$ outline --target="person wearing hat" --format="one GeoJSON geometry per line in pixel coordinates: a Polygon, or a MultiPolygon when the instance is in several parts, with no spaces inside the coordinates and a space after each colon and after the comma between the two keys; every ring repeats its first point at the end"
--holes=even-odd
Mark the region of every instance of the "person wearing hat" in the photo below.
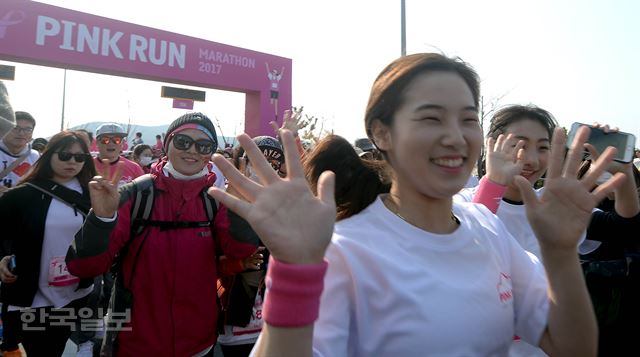
{"type": "MultiPolygon", "coordinates": [[[[222,329],[217,341],[221,348],[224,356],[231,357],[238,356],[248,356],[262,329],[263,323],[261,314],[265,291],[265,281],[267,266],[262,264],[253,265],[256,259],[267,260],[269,253],[260,241],[260,247],[253,256],[243,261],[244,271],[234,275],[226,276],[218,280],[218,290],[222,307],[221,322],[222,329]]],[[[281,144],[276,138],[269,136],[259,136],[252,139],[272,168],[282,176],[281,171],[284,167],[284,154],[281,144]]],[[[235,156],[233,163],[246,176],[257,182],[258,178],[252,165],[243,149],[240,147],[235,156]]],[[[248,224],[241,234],[246,237],[251,237],[259,241],[258,237],[248,224]]],[[[231,211],[232,222],[240,218],[231,211]]],[[[234,189],[230,187],[230,191],[240,197],[234,189]]]]}
{"type": "Polygon", "coordinates": [[[373,144],[369,138],[361,138],[355,140],[354,146],[362,150],[362,154],[359,154],[360,157],[364,159],[371,159],[369,160],[377,159],[381,159],[379,152],[373,144]]]}
{"type": "MultiPolygon", "coordinates": [[[[188,113],[175,120],[168,128],[164,144],[165,157],[151,169],[154,196],[150,215],[141,224],[143,231],[139,234],[132,234],[132,206],[135,196],[122,199],[116,184],[119,180],[118,170],[124,165],[119,163],[112,171],[104,171],[91,182],[92,210],[67,254],[68,271],[77,276],[89,277],[108,272],[116,256],[120,254],[123,288],[131,292],[130,317],[124,321],[126,329],[118,331],[114,354],[120,356],[201,356],[210,351],[216,341],[218,311],[215,281],[219,276],[217,263],[219,255],[241,260],[255,253],[257,242],[241,242],[231,235],[232,230],[227,208],[220,204],[213,220],[209,221],[203,196],[217,179],[209,160],[217,145],[215,127],[203,113],[188,113]]],[[[243,267],[230,268],[229,273],[241,272],[243,267]]]]}
{"type": "Polygon", "coordinates": [[[43,138],[38,138],[34,139],[31,145],[32,149],[36,151],[41,154],[44,150],[48,142],[47,139],[43,138]]]}
{"type": "MultiPolygon", "coordinates": [[[[120,155],[124,149],[125,141],[127,134],[121,125],[114,123],[105,123],[98,127],[95,134],[98,153],[94,159],[94,163],[97,172],[114,171],[117,166],[121,166],[121,176],[117,184],[119,188],[132,180],[144,174],[143,169],[136,163],[120,155]]],[[[110,296],[113,284],[113,279],[111,273],[107,273],[95,278],[94,290],[90,300],[91,307],[96,314],[99,305],[106,307],[110,296]]],[[[93,349],[93,345],[92,341],[95,336],[95,331],[78,330],[78,341],[79,354],[87,353],[93,349]]]]}
{"type": "MultiPolygon", "coordinates": [[[[263,154],[265,158],[276,172],[280,173],[283,168],[284,158],[282,147],[278,140],[269,136],[259,136],[252,139],[256,144],[263,154]]],[[[245,160],[246,168],[246,175],[253,178],[257,177],[253,172],[251,163],[249,161],[248,157],[245,152],[243,156],[245,160]]]]}
{"type": "Polygon", "coordinates": [[[99,126],[96,132],[96,139],[98,151],[98,155],[95,159],[95,165],[98,172],[104,172],[104,160],[108,161],[112,171],[119,162],[123,162],[122,172],[122,176],[118,186],[121,186],[144,174],[142,168],[136,163],[121,156],[125,140],[127,133],[121,125],[114,123],[107,123],[99,126]]]}
{"type": "MultiPolygon", "coordinates": [[[[105,166],[109,166],[109,170],[112,171],[121,164],[122,176],[118,183],[119,187],[144,174],[143,169],[136,163],[122,156],[121,155],[127,134],[121,125],[114,123],[105,123],[98,127],[95,134],[96,138],[96,146],[98,153],[94,159],[94,164],[97,172],[104,172],[105,166]]],[[[110,273],[106,273],[96,277],[94,281],[94,289],[89,299],[87,307],[91,308],[94,315],[98,314],[98,306],[106,307],[110,296],[113,284],[113,279],[110,273]]],[[[89,355],[93,352],[94,339],[97,333],[92,329],[84,329],[78,328],[77,333],[74,337],[78,347],[77,357],[89,355]]],[[[90,139],[88,135],[83,135],[88,140],[90,139]]],[[[80,326],[82,322],[77,323],[80,326]]]]}

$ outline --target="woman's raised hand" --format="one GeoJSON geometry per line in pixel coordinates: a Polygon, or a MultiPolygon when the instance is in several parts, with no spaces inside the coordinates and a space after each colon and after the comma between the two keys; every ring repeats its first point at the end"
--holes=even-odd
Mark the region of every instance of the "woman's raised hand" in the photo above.
{"type": "Polygon", "coordinates": [[[523,196],[529,221],[539,241],[542,248],[566,249],[574,252],[581,236],[590,222],[592,211],[603,198],[622,184],[625,178],[624,174],[618,173],[591,192],[590,191],[598,178],[610,164],[615,153],[615,148],[609,146],[592,165],[592,169],[580,180],[577,179],[577,173],[583,154],[584,145],[589,135],[590,130],[587,126],[579,128],[565,160],[565,152],[566,136],[562,128],[556,128],[552,140],[550,162],[545,181],[544,192],[538,198],[529,181],[520,175],[514,179],[523,196]]]}
{"type": "Polygon", "coordinates": [[[281,127],[279,129],[277,122],[271,121],[270,123],[274,131],[279,139],[281,130],[285,129],[291,131],[294,136],[298,136],[298,130],[302,129],[306,126],[301,122],[302,113],[302,109],[297,110],[285,110],[283,117],[283,122],[281,127]]]}
{"type": "Polygon", "coordinates": [[[515,176],[520,174],[523,167],[524,145],[524,141],[518,139],[512,134],[505,135],[501,133],[496,140],[490,137],[486,141],[486,162],[487,178],[493,182],[502,185],[509,185],[513,180],[515,176]]]}
{"type": "Polygon", "coordinates": [[[89,182],[89,186],[92,208],[96,216],[104,218],[110,218],[114,216],[119,206],[120,193],[118,191],[118,183],[122,175],[123,164],[122,160],[118,162],[113,173],[111,173],[111,169],[109,161],[105,159],[102,166],[103,168],[102,172],[98,172],[98,176],[94,176],[93,179],[89,182]]]}
{"type": "Polygon", "coordinates": [[[279,261],[298,264],[309,264],[321,262],[332,235],[336,214],[334,195],[334,173],[325,171],[318,181],[318,197],[312,193],[306,180],[292,133],[286,129],[281,131],[287,174],[286,178],[280,178],[248,135],[242,134],[238,138],[260,180],[258,184],[245,176],[219,154],[214,157],[214,162],[223,172],[231,184],[247,201],[242,200],[213,187],[209,191],[210,195],[248,221],[274,257],[279,261]]]}

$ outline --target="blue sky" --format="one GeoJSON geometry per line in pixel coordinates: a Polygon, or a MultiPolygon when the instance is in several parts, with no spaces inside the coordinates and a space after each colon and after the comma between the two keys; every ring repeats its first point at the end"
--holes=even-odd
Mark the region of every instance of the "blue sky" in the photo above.
{"type": "MultiPolygon", "coordinates": [[[[573,121],[609,123],[640,137],[640,111],[637,86],[640,76],[636,63],[640,55],[640,24],[636,19],[640,11],[640,5],[633,1],[464,1],[460,0],[438,1],[407,0],[407,52],[441,51],[452,56],[459,56],[474,66],[482,78],[482,91],[487,104],[500,97],[499,104],[532,103],[551,111],[562,125],[568,127],[573,121]]],[[[351,140],[364,135],[363,114],[372,81],[383,67],[400,54],[400,0],[386,1],[343,0],[307,1],[280,0],[210,1],[182,0],[178,2],[136,1],[49,0],[44,2],[102,16],[277,55],[293,59],[293,104],[304,105],[308,113],[325,119],[325,125],[351,140]]],[[[168,123],[183,112],[171,108],[170,100],[159,97],[161,83],[68,71],[65,117],[70,126],[93,120],[131,121],[144,126],[168,123]]],[[[17,64],[16,81],[7,83],[15,108],[32,112],[39,121],[35,135],[48,136],[60,129],[63,70],[17,64]]],[[[242,132],[244,95],[208,90],[206,103],[197,103],[195,108],[219,119],[225,135],[242,132]]]]}

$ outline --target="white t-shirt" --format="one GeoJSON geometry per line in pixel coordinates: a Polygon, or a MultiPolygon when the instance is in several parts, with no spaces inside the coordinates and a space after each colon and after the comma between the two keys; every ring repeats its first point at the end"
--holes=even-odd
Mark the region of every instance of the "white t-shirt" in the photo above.
{"type": "Polygon", "coordinates": [[[537,259],[523,250],[511,236],[501,222],[484,206],[465,203],[454,203],[454,212],[462,224],[454,233],[444,235],[429,233],[407,223],[386,208],[379,198],[361,213],[338,223],[326,256],[329,262],[321,301],[319,318],[314,327],[314,352],[316,356],[506,356],[514,334],[537,345],[547,324],[548,309],[547,284],[543,267],[537,259]]]}
{"type": "MultiPolygon", "coordinates": [[[[526,215],[526,209],[524,204],[512,204],[501,200],[496,214],[523,249],[533,254],[541,260],[541,252],[539,243],[531,227],[526,215]]],[[[463,202],[471,202],[477,191],[477,187],[468,189],[464,189],[454,196],[454,201],[463,202]]],[[[536,191],[537,195],[541,195],[541,188],[536,191]]]]}
{"type": "MultiPolygon", "coordinates": [[[[514,204],[501,200],[496,214],[507,229],[524,250],[533,254],[540,260],[542,259],[540,246],[526,215],[526,208],[524,204],[514,204]]],[[[519,340],[515,340],[509,352],[509,357],[518,357],[548,356],[535,344],[529,344],[525,341],[519,340]]],[[[479,187],[464,189],[454,196],[454,201],[461,202],[471,202],[479,187]]],[[[579,243],[578,252],[582,254],[588,253],[594,250],[600,245],[592,241],[585,241],[586,235],[586,230],[582,236],[579,243]]],[[[543,192],[543,187],[536,190],[537,197],[541,196],[543,192]]]]}
{"type": "MultiPolygon", "coordinates": [[[[541,261],[541,249],[537,238],[528,220],[526,213],[526,208],[524,204],[514,204],[501,200],[496,214],[504,224],[507,229],[520,245],[525,250],[533,254],[541,261]]],[[[454,196],[454,201],[461,202],[471,202],[479,187],[464,189],[454,196]]],[[[593,245],[591,241],[585,241],[586,235],[586,230],[579,241],[578,250],[579,254],[586,254],[593,251],[598,245],[593,245]]],[[[535,191],[538,197],[542,195],[544,188],[540,188],[535,191]]]]}
{"type": "MultiPolygon", "coordinates": [[[[83,289],[77,290],[78,282],[72,285],[62,286],[54,286],[49,284],[50,274],[50,266],[55,258],[60,263],[64,262],[67,251],[73,240],[76,233],[82,225],[83,221],[83,216],[79,213],[74,212],[74,209],[68,206],[56,199],[52,199],[47,214],[45,226],[40,265],[39,287],[31,306],[35,308],[39,307],[52,306],[58,308],[62,307],[77,299],[81,298],[89,294],[93,289],[93,285],[83,289]]],[[[81,193],[82,189],[76,178],[63,186],[81,193]]]]}
{"type": "Polygon", "coordinates": [[[21,152],[17,155],[12,155],[5,146],[2,140],[0,140],[0,172],[9,166],[17,159],[28,152],[29,152],[28,156],[10,172],[7,175],[0,179],[0,186],[4,186],[8,188],[15,187],[20,179],[22,177],[29,173],[32,167],[39,158],[39,153],[28,146],[21,152]]]}

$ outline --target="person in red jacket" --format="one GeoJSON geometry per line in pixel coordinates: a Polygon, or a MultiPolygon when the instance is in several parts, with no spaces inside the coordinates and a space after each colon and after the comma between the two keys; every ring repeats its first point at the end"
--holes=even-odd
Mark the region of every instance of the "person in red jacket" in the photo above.
{"type": "Polygon", "coordinates": [[[215,128],[209,119],[201,113],[188,113],[175,120],[169,127],[165,138],[164,149],[167,154],[152,170],[154,193],[152,211],[142,233],[132,236],[131,199],[122,204],[117,185],[122,164],[118,164],[114,176],[107,170],[90,182],[92,209],[83,228],[79,231],[67,255],[68,270],[78,277],[93,277],[108,271],[117,255],[121,254],[122,264],[118,284],[131,293],[130,318],[118,333],[113,352],[118,356],[201,356],[215,345],[218,310],[216,301],[217,257],[223,255],[237,260],[253,255],[257,245],[247,242],[241,242],[232,237],[228,212],[224,206],[219,206],[213,222],[208,221],[201,193],[213,185],[216,177],[209,159],[217,146],[215,128]]]}
{"type": "Polygon", "coordinates": [[[96,170],[100,172],[104,171],[104,165],[109,165],[112,170],[119,162],[123,162],[123,167],[122,176],[119,185],[120,187],[145,173],[137,163],[127,159],[121,155],[123,151],[127,149],[126,142],[127,133],[121,125],[114,123],[104,123],[96,131],[96,135],[98,154],[95,159],[96,170]],[[105,164],[105,159],[107,160],[105,164]]]}

